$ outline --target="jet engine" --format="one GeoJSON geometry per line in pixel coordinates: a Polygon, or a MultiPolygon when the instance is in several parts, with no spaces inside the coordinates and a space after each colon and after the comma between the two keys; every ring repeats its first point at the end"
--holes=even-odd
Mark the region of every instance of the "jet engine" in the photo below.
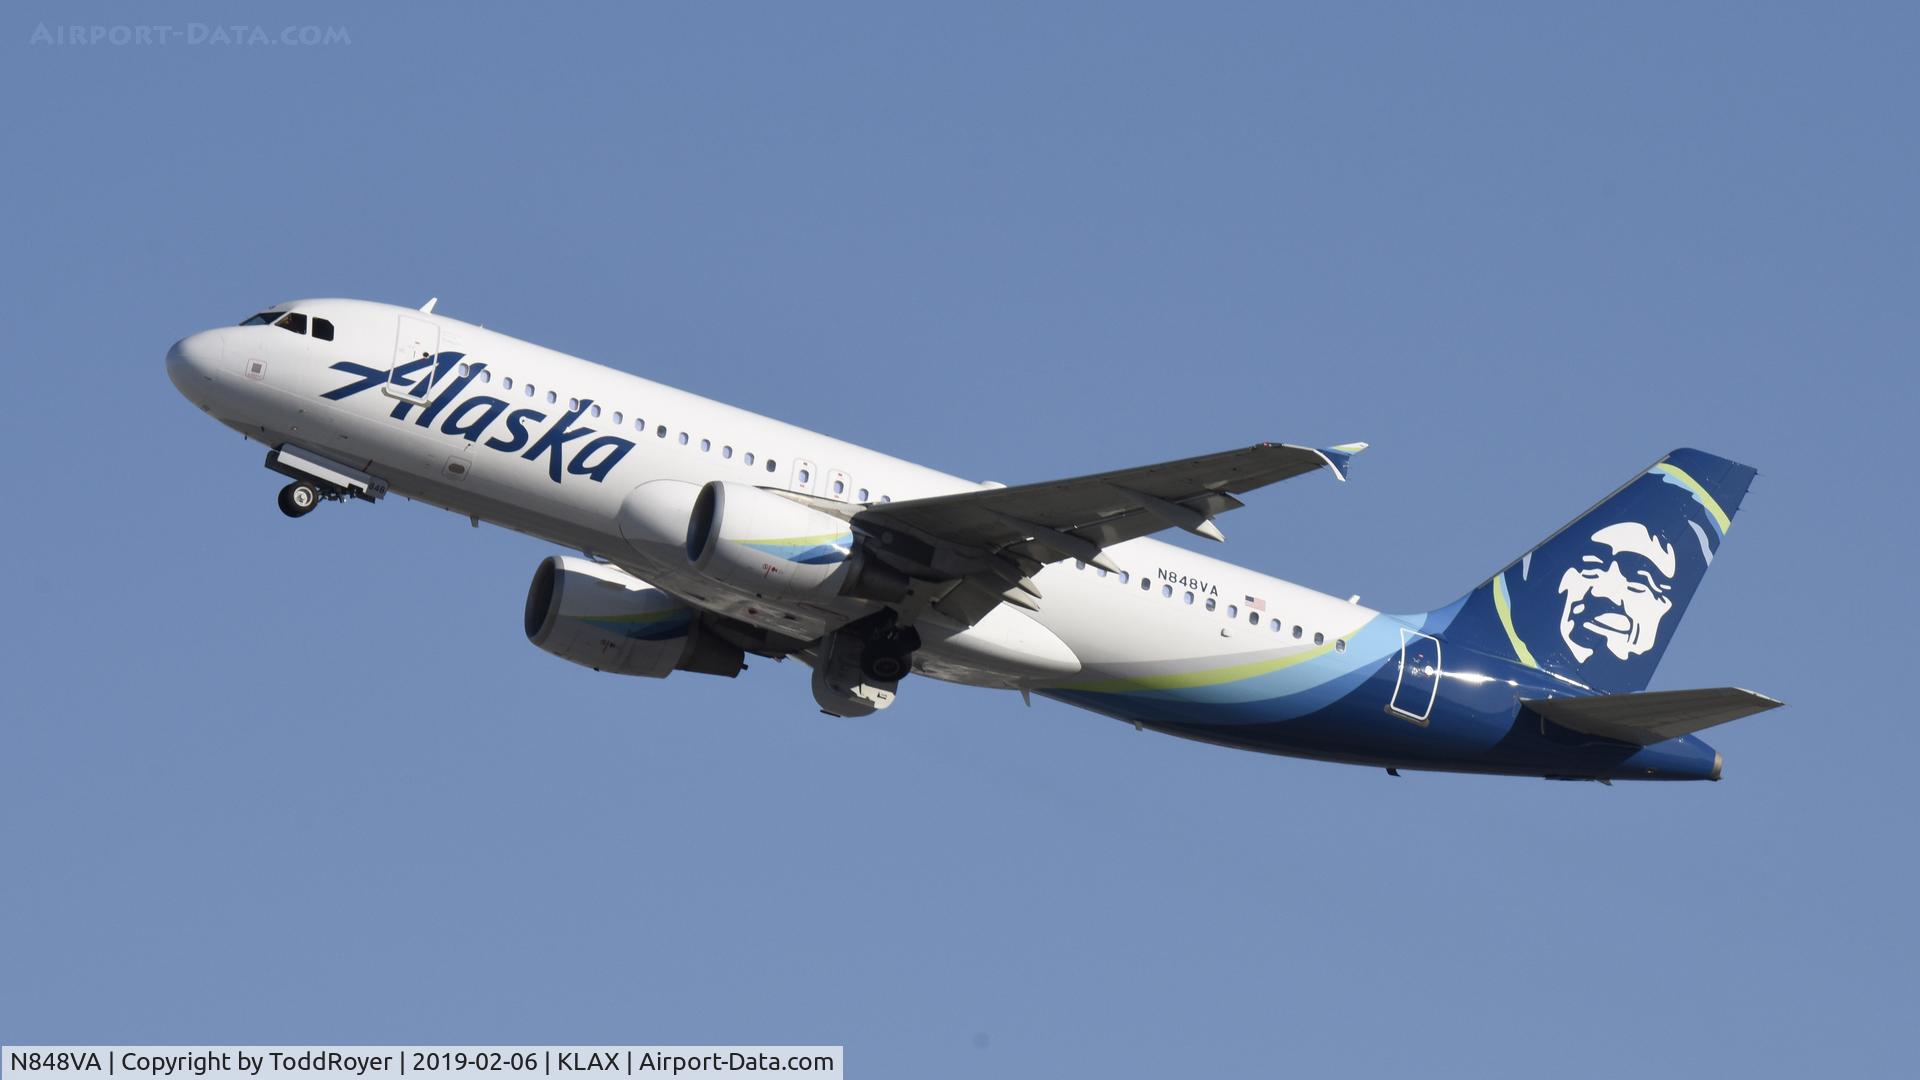
{"type": "Polygon", "coordinates": [[[806,595],[894,602],[905,597],[910,584],[906,576],[881,562],[858,543],[848,521],[772,492],[744,484],[716,480],[705,485],[693,505],[686,534],[686,555],[699,573],[763,597],[777,599],[806,595]]]}
{"type": "Polygon", "coordinates": [[[678,669],[732,677],[744,668],[744,650],[712,633],[704,615],[674,596],[612,566],[576,558],[552,555],[540,564],[530,585],[525,612],[525,631],[532,644],[563,659],[600,671],[660,678],[678,669]]]}

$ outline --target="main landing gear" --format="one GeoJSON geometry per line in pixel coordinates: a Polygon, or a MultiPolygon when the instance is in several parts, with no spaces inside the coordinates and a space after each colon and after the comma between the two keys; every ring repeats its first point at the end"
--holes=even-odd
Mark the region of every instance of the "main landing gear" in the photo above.
{"type": "Polygon", "coordinates": [[[318,486],[306,481],[295,481],[282,489],[278,496],[278,505],[283,514],[291,518],[299,518],[313,511],[319,504],[323,496],[318,486]]]}
{"type": "Polygon", "coordinates": [[[864,638],[860,661],[861,672],[870,679],[879,682],[895,682],[911,671],[912,656],[920,643],[919,634],[911,627],[889,626],[884,630],[864,638]]]}
{"type": "Polygon", "coordinates": [[[885,611],[842,627],[821,640],[814,664],[813,691],[817,703],[831,716],[856,717],[869,715],[890,705],[896,695],[898,680],[911,673],[913,654],[921,642],[918,632],[910,626],[899,626],[892,611],[885,611]]]}

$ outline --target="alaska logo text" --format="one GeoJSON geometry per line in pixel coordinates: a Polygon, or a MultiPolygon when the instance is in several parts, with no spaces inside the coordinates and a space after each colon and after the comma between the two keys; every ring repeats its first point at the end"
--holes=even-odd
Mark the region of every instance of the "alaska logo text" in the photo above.
{"type": "Polygon", "coordinates": [[[392,419],[430,430],[438,423],[438,430],[528,461],[545,461],[550,480],[559,484],[567,474],[602,483],[614,467],[633,449],[636,443],[577,422],[594,404],[582,398],[548,427],[549,413],[530,407],[515,408],[507,399],[478,394],[459,400],[487,368],[484,363],[469,363],[460,376],[449,381],[446,377],[465,354],[447,351],[435,359],[425,357],[385,370],[345,361],[330,366],[355,378],[321,396],[336,402],[389,384],[407,390],[407,397],[398,400],[389,414],[392,419]],[[434,368],[431,378],[421,378],[431,364],[434,368]],[[429,397],[429,387],[440,388],[429,397]]]}

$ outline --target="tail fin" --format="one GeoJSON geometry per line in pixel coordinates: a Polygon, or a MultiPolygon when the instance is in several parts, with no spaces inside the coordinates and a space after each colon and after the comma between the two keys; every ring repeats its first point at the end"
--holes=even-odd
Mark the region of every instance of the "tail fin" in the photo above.
{"type": "Polygon", "coordinates": [[[1644,691],[1687,606],[1724,538],[1756,472],[1748,466],[1692,449],[1675,450],[1457,602],[1443,632],[1449,642],[1555,673],[1607,694],[1644,691]]]}

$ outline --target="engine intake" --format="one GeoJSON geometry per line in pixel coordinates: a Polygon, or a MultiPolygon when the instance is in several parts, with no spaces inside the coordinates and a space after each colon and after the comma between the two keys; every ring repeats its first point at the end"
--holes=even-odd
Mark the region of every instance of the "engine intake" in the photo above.
{"type": "Polygon", "coordinates": [[[612,566],[572,557],[552,556],[540,563],[530,584],[524,616],[525,634],[534,645],[563,659],[603,672],[660,678],[678,669],[732,677],[744,668],[744,651],[712,632],[706,616],[674,596],[612,566]]]}

